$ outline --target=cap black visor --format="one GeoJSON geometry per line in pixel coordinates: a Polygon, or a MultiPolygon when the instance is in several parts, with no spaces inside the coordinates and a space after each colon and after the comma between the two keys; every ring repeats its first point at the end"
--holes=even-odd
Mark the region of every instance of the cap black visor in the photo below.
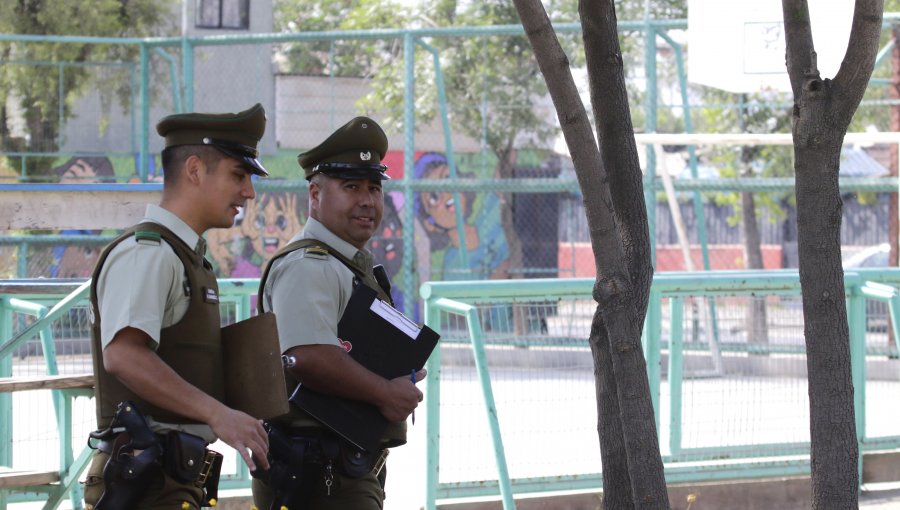
{"type": "Polygon", "coordinates": [[[247,147],[240,144],[224,142],[219,140],[209,140],[208,145],[211,145],[225,154],[245,164],[254,174],[267,177],[269,174],[255,155],[255,149],[252,154],[242,148],[247,147]]]}
{"type": "Polygon", "coordinates": [[[328,163],[317,165],[312,174],[321,173],[331,177],[351,180],[363,179],[370,180],[388,180],[391,178],[384,172],[387,168],[383,165],[376,165],[364,166],[344,164],[328,163]]]}

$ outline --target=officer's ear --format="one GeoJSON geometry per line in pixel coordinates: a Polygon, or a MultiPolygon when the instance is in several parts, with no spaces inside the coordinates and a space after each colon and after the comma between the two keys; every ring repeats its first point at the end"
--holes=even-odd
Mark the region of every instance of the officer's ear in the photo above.
{"type": "Polygon", "coordinates": [[[308,187],[308,193],[309,201],[311,209],[318,209],[318,206],[321,194],[321,184],[319,179],[310,179],[308,187]]]}
{"type": "Polygon", "coordinates": [[[206,172],[206,164],[201,157],[195,154],[191,154],[184,162],[183,173],[183,177],[189,182],[196,185],[200,183],[200,176],[206,172]]]}

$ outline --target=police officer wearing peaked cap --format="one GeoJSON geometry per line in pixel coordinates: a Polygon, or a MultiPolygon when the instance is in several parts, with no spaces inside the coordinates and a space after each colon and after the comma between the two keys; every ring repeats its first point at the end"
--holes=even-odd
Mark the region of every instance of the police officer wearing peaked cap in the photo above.
{"type": "Polygon", "coordinates": [[[157,133],[164,137],[166,147],[190,145],[202,145],[214,147],[225,154],[242,162],[256,175],[269,176],[259,159],[257,145],[265,132],[266,116],[263,106],[258,103],[248,109],[237,113],[212,114],[206,113],[190,113],[169,115],[157,124],[157,133]]]}
{"type": "Polygon", "coordinates": [[[148,204],[144,219],[111,242],[101,253],[91,281],[92,330],[91,335],[98,427],[108,427],[91,434],[96,452],[85,481],[85,504],[100,510],[121,508],[171,510],[209,506],[217,486],[219,457],[202,447],[218,438],[238,451],[252,470],[256,468],[248,449],[259,459],[258,467],[267,468],[268,437],[261,421],[225,405],[218,288],[216,277],[204,255],[206,246],[202,236],[208,229],[232,226],[239,207],[255,196],[251,176],[267,174],[257,158],[257,144],[265,131],[265,113],[260,104],[240,113],[191,113],[170,115],[158,123],[157,130],[167,140],[162,155],[165,177],[160,204],[148,204]],[[166,437],[166,446],[133,446],[120,435],[123,427],[130,437],[166,437]],[[135,408],[143,414],[151,435],[133,419],[122,425],[120,408],[130,412],[135,408]],[[195,470],[175,469],[187,458],[195,470]],[[125,463],[122,458],[141,458],[125,463]],[[130,401],[134,406],[118,404],[130,401]]]}
{"type": "MultiPolygon", "coordinates": [[[[309,183],[309,218],[302,231],[273,256],[266,267],[260,282],[258,310],[275,312],[282,354],[286,356],[288,393],[293,393],[298,381],[323,393],[373,404],[390,423],[375,451],[357,450],[294,404],[289,414],[270,422],[270,455],[273,475],[259,474],[252,486],[255,504],[262,510],[285,507],[312,510],[378,510],[383,507],[387,449],[406,443],[406,420],[423,397],[409,376],[388,380],[370,371],[347,354],[347,344],[337,337],[337,326],[356,285],[365,285],[375,290],[383,301],[391,302],[387,276],[380,271],[366,245],[377,230],[383,214],[384,200],[381,183],[388,178],[383,160],[389,147],[386,135],[374,120],[358,116],[339,128],[319,145],[297,157],[309,183]],[[289,438],[290,444],[277,438],[289,438]]],[[[416,382],[425,377],[425,370],[415,373],[416,382]]]]}

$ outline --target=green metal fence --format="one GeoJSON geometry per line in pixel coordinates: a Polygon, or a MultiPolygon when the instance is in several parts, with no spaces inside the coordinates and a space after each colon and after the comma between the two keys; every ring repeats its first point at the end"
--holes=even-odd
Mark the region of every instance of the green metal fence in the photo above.
{"type": "MultiPolygon", "coordinates": [[[[515,494],[601,488],[592,363],[587,338],[595,305],[591,298],[592,279],[536,279],[525,281],[432,282],[422,286],[427,322],[442,334],[441,348],[429,359],[426,386],[426,506],[433,509],[437,501],[474,496],[499,496],[510,509],[515,494]]],[[[809,470],[805,359],[798,275],[791,271],[723,272],[704,274],[668,273],[655,276],[645,331],[644,346],[668,483],[807,474],[809,470]],[[749,320],[753,299],[766,299],[765,335],[753,334],[749,320]],[[712,321],[719,324],[719,336],[713,335],[712,321]]],[[[90,369],[84,285],[61,299],[79,283],[28,281],[4,283],[0,305],[0,366],[4,376],[89,373],[90,369]]],[[[850,324],[852,360],[861,451],[900,449],[900,430],[889,409],[900,393],[897,330],[891,338],[883,328],[866,323],[867,302],[888,302],[892,318],[900,311],[900,270],[862,270],[845,273],[850,324]]],[[[77,399],[71,407],[58,407],[67,397],[57,390],[54,400],[17,400],[0,394],[0,458],[6,466],[34,469],[59,468],[71,483],[83,469],[89,454],[80,448],[88,431],[95,427],[92,400],[77,399]],[[12,409],[52,424],[53,433],[13,428],[12,409]],[[25,451],[62,451],[59,455],[24,455],[25,451]],[[57,418],[44,417],[56,403],[57,418]]],[[[224,324],[250,316],[256,279],[221,280],[224,324]]],[[[247,470],[234,454],[226,465],[223,488],[248,488],[247,470]]],[[[10,501],[80,497],[76,484],[52,493],[0,495],[10,501]]]]}
{"type": "MultiPolygon", "coordinates": [[[[428,324],[442,332],[442,349],[429,359],[429,382],[427,387],[428,433],[427,508],[433,509],[437,500],[474,496],[499,496],[511,509],[513,493],[597,489],[601,487],[591,357],[587,339],[595,304],[591,299],[592,279],[518,281],[433,282],[422,285],[428,324]],[[474,408],[485,408],[478,423],[471,423],[474,408]],[[471,399],[480,390],[482,400],[471,399]]],[[[805,352],[798,274],[790,271],[657,274],[654,280],[644,336],[645,355],[668,483],[809,474],[809,442],[805,352]],[[747,328],[754,299],[766,300],[765,338],[753,334],[747,328]],[[713,335],[713,322],[719,322],[719,336],[713,335]]],[[[866,299],[896,303],[900,271],[893,270],[846,272],[858,432],[862,452],[900,448],[900,429],[890,413],[880,411],[884,399],[900,395],[900,364],[896,360],[899,345],[884,332],[866,328],[866,299]]],[[[900,310],[891,304],[892,317],[900,310]]]]}
{"type": "MultiPolygon", "coordinates": [[[[67,118],[60,110],[51,135],[29,151],[4,138],[3,155],[15,162],[13,184],[0,184],[0,190],[49,189],[66,194],[65,184],[29,184],[33,160],[52,160],[49,182],[63,181],[69,165],[91,165],[98,190],[109,180],[147,182],[160,179],[153,123],[165,113],[195,110],[235,110],[260,100],[274,120],[263,142],[263,160],[276,178],[256,184],[260,195],[234,228],[210,233],[211,255],[230,301],[222,308],[226,323],[247,316],[258,270],[285,231],[289,237],[305,220],[305,182],[298,179],[295,156],[360,111],[390,118],[393,180],[387,183],[390,202],[384,228],[372,245],[378,259],[389,263],[405,312],[427,320],[444,334],[444,346],[433,362],[428,388],[429,445],[445,445],[429,454],[429,506],[437,499],[498,493],[507,501],[512,493],[599,486],[599,458],[595,444],[590,362],[585,341],[592,310],[589,279],[547,282],[530,278],[591,276],[593,268],[583,220],[582,199],[569,162],[553,153],[552,140],[516,144],[516,163],[507,170],[486,141],[495,133],[487,127],[506,110],[535,108],[534,103],[506,103],[477,80],[449,87],[452,42],[475,38],[485,44],[522,36],[521,26],[504,26],[148,39],[118,39],[0,34],[0,44],[15,44],[21,58],[0,62],[0,73],[25,64],[53,70],[59,106],[70,96],[66,76],[85,70],[129,99],[117,107],[94,92],[72,99],[79,116],[67,118]],[[353,77],[348,63],[338,58],[363,45],[387,42],[400,48],[393,62],[404,99],[400,111],[382,112],[356,104],[367,82],[353,77]],[[119,62],[46,62],[28,58],[29,44],[114,44],[137,48],[135,60],[119,62]],[[272,56],[313,45],[328,56],[322,76],[276,75],[279,64],[272,56]],[[495,417],[520,416],[513,431],[493,424],[458,437],[456,427],[432,428],[450,417],[484,411],[495,417]],[[582,410],[562,430],[536,419],[573,409],[582,410]],[[472,464],[484,451],[497,453],[494,471],[478,471],[472,464]],[[456,119],[478,112],[485,128],[466,132],[456,119]],[[480,278],[517,278],[508,282],[439,282],[480,278]],[[417,287],[426,283],[426,312],[420,313],[417,287]],[[535,403],[522,387],[539,396],[547,387],[559,390],[535,403]],[[483,91],[479,101],[461,97],[459,89],[483,91]],[[434,110],[436,127],[430,130],[424,110],[434,110]],[[471,391],[481,391],[487,404],[471,401],[471,391]],[[548,429],[569,442],[547,442],[548,429]],[[522,451],[522,440],[546,449],[522,451]],[[479,250],[460,249],[475,239],[479,250]]],[[[646,352],[669,481],[800,473],[808,470],[804,416],[802,321],[796,277],[788,272],[731,274],[667,275],[666,257],[678,252],[664,232],[672,221],[664,217],[666,195],[654,146],[678,144],[672,140],[647,143],[645,193],[658,271],[646,329],[646,352]],[[785,396],[774,405],[793,424],[786,428],[757,408],[771,395],[785,396]],[[750,398],[734,417],[716,406],[737,394],[750,398]],[[750,321],[759,299],[748,297],[753,290],[765,296],[766,320],[750,321]],[[761,462],[758,457],[775,451],[795,455],[761,462]],[[716,455],[732,456],[733,463],[710,463],[716,455]],[[788,437],[783,442],[772,440],[773,430],[788,437]]],[[[895,272],[847,272],[855,369],[857,395],[862,447],[897,447],[897,430],[878,411],[887,395],[896,398],[897,346],[888,342],[888,328],[895,328],[896,291],[865,282],[897,284],[895,272]]],[[[85,339],[87,316],[82,296],[54,307],[62,292],[4,296],[0,375],[49,373],[54,348],[62,373],[89,371],[85,339]],[[54,347],[24,336],[8,342],[27,328],[51,332],[54,347]],[[37,322],[18,306],[46,306],[49,317],[37,322]]],[[[681,46],[669,33],[686,28],[685,20],[619,22],[646,79],[644,96],[632,98],[637,130],[653,134],[669,112],[679,112],[684,132],[709,130],[698,114],[707,110],[744,108],[747,104],[690,105],[681,46]],[[659,99],[665,72],[677,77],[671,105],[659,99]],[[657,52],[661,40],[672,52],[657,52]]],[[[723,194],[745,191],[789,195],[792,178],[700,178],[696,146],[687,145],[687,166],[672,187],[689,220],[687,241],[702,253],[697,268],[744,267],[740,247],[744,240],[733,225],[726,234],[740,240],[724,242],[713,227],[714,202],[723,194]]],[[[89,276],[97,248],[117,232],[3,232],[0,248],[0,270],[6,278],[89,276]]],[[[887,220],[862,221],[871,209],[887,218],[885,195],[898,192],[896,178],[841,177],[841,189],[861,206],[844,214],[848,231],[873,231],[870,241],[848,243],[848,253],[887,241],[887,220]]],[[[93,425],[92,403],[76,398],[72,444],[77,445],[93,425]]],[[[875,78],[861,109],[872,112],[897,103],[883,98],[884,79],[875,78]]],[[[777,237],[763,242],[776,247],[778,267],[785,267],[791,239],[777,237]]],[[[237,461],[224,485],[246,488],[247,474],[237,461]]],[[[559,34],[578,35],[578,24],[556,25],[559,34]]],[[[767,106],[790,108],[789,97],[777,96],[767,106]]],[[[889,43],[878,55],[881,76],[891,47],[889,43]]],[[[0,407],[8,410],[15,397],[0,393],[0,407]]],[[[2,413],[0,432],[9,433],[10,414],[2,413]]],[[[74,454],[61,460],[62,469],[79,463],[74,454]]],[[[42,436],[25,440],[44,445],[51,438],[42,436]]],[[[775,231],[792,223],[777,217],[775,231]]],[[[540,86],[540,75],[521,86],[540,86]]],[[[69,436],[61,426],[63,451],[69,436]]],[[[787,197],[780,212],[791,214],[787,197]]],[[[0,456],[13,455],[3,442],[0,456]]],[[[886,28],[897,16],[885,15],[886,28]]]]}
{"type": "MultiPolygon", "coordinates": [[[[555,154],[557,137],[541,138],[524,130],[514,145],[515,163],[506,169],[491,140],[505,112],[543,109],[551,131],[558,129],[549,107],[521,100],[476,75],[456,73],[459,56],[453,43],[475,41],[484,46],[519,40],[527,46],[520,25],[496,26],[153,38],[143,39],[0,34],[0,45],[15,48],[15,58],[0,62],[0,73],[26,66],[50,69],[56,96],[47,102],[58,106],[52,131],[3,134],[3,155],[15,162],[16,182],[38,177],[27,173],[28,159],[45,158],[54,171],[39,178],[53,182],[65,178],[65,166],[85,158],[109,159],[112,177],[94,167],[96,175],[80,180],[155,181],[161,176],[157,154],[161,144],[152,127],[163,114],[191,110],[236,110],[259,100],[265,105],[272,121],[262,144],[263,160],[278,181],[259,202],[288,203],[290,194],[296,194],[291,214],[301,226],[305,219],[305,183],[300,179],[294,157],[350,117],[362,112],[393,121],[385,124],[391,138],[391,182],[388,211],[393,227],[378,244],[394,249],[389,255],[402,301],[414,303],[417,285],[425,281],[451,278],[588,276],[593,269],[582,257],[588,249],[580,195],[569,160],[555,154]],[[372,47],[391,49],[383,64],[394,70],[402,103],[390,110],[359,102],[378,85],[354,75],[359,63],[350,56],[372,47]],[[30,48],[49,45],[120,45],[131,58],[120,61],[50,62],[37,59],[30,48]],[[325,63],[315,76],[297,72],[289,56],[300,51],[313,52],[325,63]],[[74,90],[66,78],[75,71],[88,74],[88,84],[74,90]],[[446,170],[435,170],[425,164],[432,153],[444,156],[446,170]],[[458,249],[476,238],[483,253],[480,257],[458,249]],[[468,115],[481,119],[477,129],[458,120],[468,115]],[[44,141],[23,149],[24,139],[44,141]]],[[[747,108],[747,103],[690,104],[682,44],[672,35],[687,28],[686,20],[620,21],[619,28],[635,87],[631,105],[637,131],[651,134],[659,130],[712,131],[719,126],[704,124],[703,113],[747,108]]],[[[791,178],[699,179],[697,146],[687,144],[685,166],[673,184],[688,218],[688,240],[700,253],[698,269],[742,268],[743,258],[723,237],[743,239],[736,226],[725,224],[735,209],[714,204],[721,196],[749,190],[787,196],[792,188],[791,178]],[[711,209],[719,210],[716,228],[711,209]]],[[[0,271],[8,277],[87,276],[91,268],[89,248],[115,232],[61,233],[84,241],[37,245],[31,232],[4,232],[0,238],[0,271]],[[69,271],[69,262],[83,260],[69,271]]],[[[220,277],[254,277],[270,252],[258,241],[260,229],[278,222],[276,211],[260,225],[233,229],[210,243],[226,245],[217,264],[220,277]]],[[[680,145],[680,141],[648,144],[645,150],[645,191],[652,239],[664,262],[678,250],[667,213],[655,147],[680,145]]],[[[886,217],[887,204],[869,195],[897,192],[895,179],[851,177],[842,180],[842,190],[859,197],[865,208],[886,217]]],[[[860,111],[874,115],[897,102],[884,98],[890,42],[879,52],[877,73],[860,111]]],[[[773,238],[763,240],[779,267],[790,267],[792,239],[783,240],[790,218],[777,218],[777,211],[771,215],[773,238]]],[[[885,221],[874,221],[871,237],[846,243],[850,252],[888,241],[885,221]]],[[[577,63],[579,24],[563,23],[555,26],[577,63]]],[[[789,109],[791,98],[778,94],[752,106],[789,109]]],[[[543,91],[542,79],[536,72],[530,79],[517,78],[514,88],[543,91]]],[[[885,14],[886,30],[897,15],[885,14]]],[[[660,261],[660,271],[672,269],[660,261]]]]}
{"type": "MultiPolygon", "coordinates": [[[[74,508],[81,508],[81,490],[78,480],[90,460],[91,450],[85,446],[88,432],[97,428],[92,390],[39,390],[19,393],[0,393],[0,466],[12,467],[17,471],[61,471],[61,483],[53,486],[32,486],[24,491],[0,491],[0,508],[5,509],[7,503],[38,500],[47,502],[45,508],[52,509],[65,499],[70,499],[74,508]]],[[[0,280],[0,378],[90,374],[92,370],[88,295],[89,287],[84,280],[0,280]]],[[[221,309],[223,325],[249,318],[258,280],[233,279],[220,282],[222,293],[221,309]]],[[[248,488],[250,479],[247,469],[236,453],[224,462],[222,489],[248,488]]]]}

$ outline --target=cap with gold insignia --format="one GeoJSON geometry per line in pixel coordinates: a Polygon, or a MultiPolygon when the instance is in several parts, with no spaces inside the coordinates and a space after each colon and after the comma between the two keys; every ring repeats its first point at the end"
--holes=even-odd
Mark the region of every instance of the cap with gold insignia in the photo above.
{"type": "Polygon", "coordinates": [[[227,155],[244,163],[257,175],[268,176],[267,172],[259,160],[257,146],[265,131],[266,121],[265,109],[259,103],[242,112],[217,114],[211,113],[187,113],[170,115],[162,119],[156,126],[158,134],[165,138],[165,147],[186,145],[208,145],[214,147],[227,155]]]}
{"type": "Polygon", "coordinates": [[[308,181],[317,173],[345,179],[371,179],[380,180],[391,179],[386,173],[387,167],[381,163],[388,149],[388,140],[382,128],[373,120],[367,117],[356,117],[338,129],[319,145],[299,155],[298,162],[305,172],[305,177],[308,181]]]}

